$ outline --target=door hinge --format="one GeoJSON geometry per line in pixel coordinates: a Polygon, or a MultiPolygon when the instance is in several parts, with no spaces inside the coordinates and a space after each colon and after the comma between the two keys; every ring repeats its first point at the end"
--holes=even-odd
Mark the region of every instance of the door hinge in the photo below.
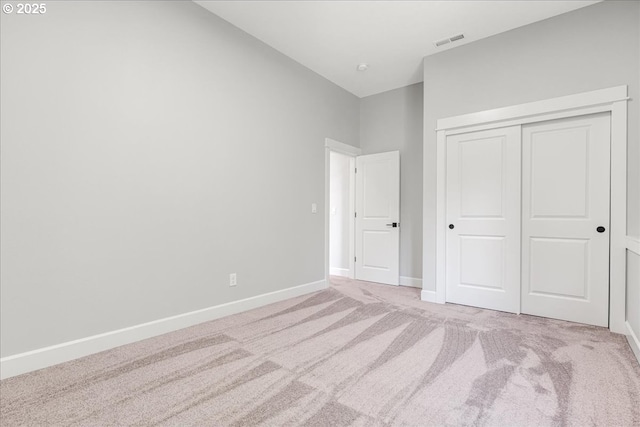
{"type": "Polygon", "coordinates": [[[355,258],[354,256],[354,262],[358,261],[357,260],[356,256],[355,258]]]}
{"type": "Polygon", "coordinates": [[[355,168],[355,173],[357,173],[357,168],[355,168]]]}
{"type": "Polygon", "coordinates": [[[357,217],[357,212],[354,212],[354,217],[357,217]]]}

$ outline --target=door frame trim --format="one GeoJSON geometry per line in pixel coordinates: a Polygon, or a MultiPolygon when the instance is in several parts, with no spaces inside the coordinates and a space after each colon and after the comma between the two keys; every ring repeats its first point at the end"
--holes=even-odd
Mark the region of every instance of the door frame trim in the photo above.
{"type": "Polygon", "coordinates": [[[330,269],[330,165],[330,153],[333,152],[339,153],[350,157],[349,192],[349,226],[348,230],[349,238],[349,267],[348,278],[353,279],[355,276],[355,264],[354,260],[355,252],[355,169],[355,158],[363,153],[361,149],[329,138],[325,138],[325,190],[324,213],[324,276],[327,284],[329,283],[330,269]]]}
{"type": "MultiPolygon", "coordinates": [[[[423,290],[422,300],[445,304],[446,295],[445,258],[446,190],[446,157],[445,144],[447,136],[457,134],[507,126],[519,125],[609,111],[611,115],[611,213],[610,219],[609,327],[612,332],[626,333],[626,286],[625,282],[626,270],[627,168],[627,85],[615,87],[522,104],[446,118],[438,119],[436,130],[437,135],[436,158],[437,163],[436,200],[436,253],[435,302],[432,291],[423,290]]],[[[424,241],[428,241],[425,234],[424,241]]]]}

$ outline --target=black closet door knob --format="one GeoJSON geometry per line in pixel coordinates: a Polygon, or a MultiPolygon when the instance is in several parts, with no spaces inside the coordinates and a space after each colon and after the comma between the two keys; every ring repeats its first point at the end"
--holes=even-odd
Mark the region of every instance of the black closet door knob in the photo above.
{"type": "Polygon", "coordinates": [[[448,228],[449,226],[449,229],[454,229],[454,225],[453,224],[449,224],[448,228]]]}
{"type": "Polygon", "coordinates": [[[605,231],[605,227],[602,226],[598,226],[596,230],[598,231],[596,232],[603,233],[605,231]]]}

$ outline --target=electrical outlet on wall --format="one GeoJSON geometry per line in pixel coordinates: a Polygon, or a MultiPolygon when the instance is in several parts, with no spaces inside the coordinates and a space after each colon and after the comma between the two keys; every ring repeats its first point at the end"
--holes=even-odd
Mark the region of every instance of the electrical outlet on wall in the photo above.
{"type": "Polygon", "coordinates": [[[229,286],[231,286],[232,287],[237,285],[237,278],[236,273],[233,273],[229,275],[229,286]]]}

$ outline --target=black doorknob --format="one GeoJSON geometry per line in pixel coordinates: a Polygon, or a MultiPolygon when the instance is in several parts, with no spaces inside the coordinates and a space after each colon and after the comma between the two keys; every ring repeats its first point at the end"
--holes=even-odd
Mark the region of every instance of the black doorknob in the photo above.
{"type": "Polygon", "coordinates": [[[598,231],[596,232],[603,233],[605,231],[605,227],[602,226],[598,226],[596,230],[598,231]]]}
{"type": "Polygon", "coordinates": [[[454,225],[453,224],[449,224],[448,228],[449,226],[449,229],[454,229],[454,225]]]}

